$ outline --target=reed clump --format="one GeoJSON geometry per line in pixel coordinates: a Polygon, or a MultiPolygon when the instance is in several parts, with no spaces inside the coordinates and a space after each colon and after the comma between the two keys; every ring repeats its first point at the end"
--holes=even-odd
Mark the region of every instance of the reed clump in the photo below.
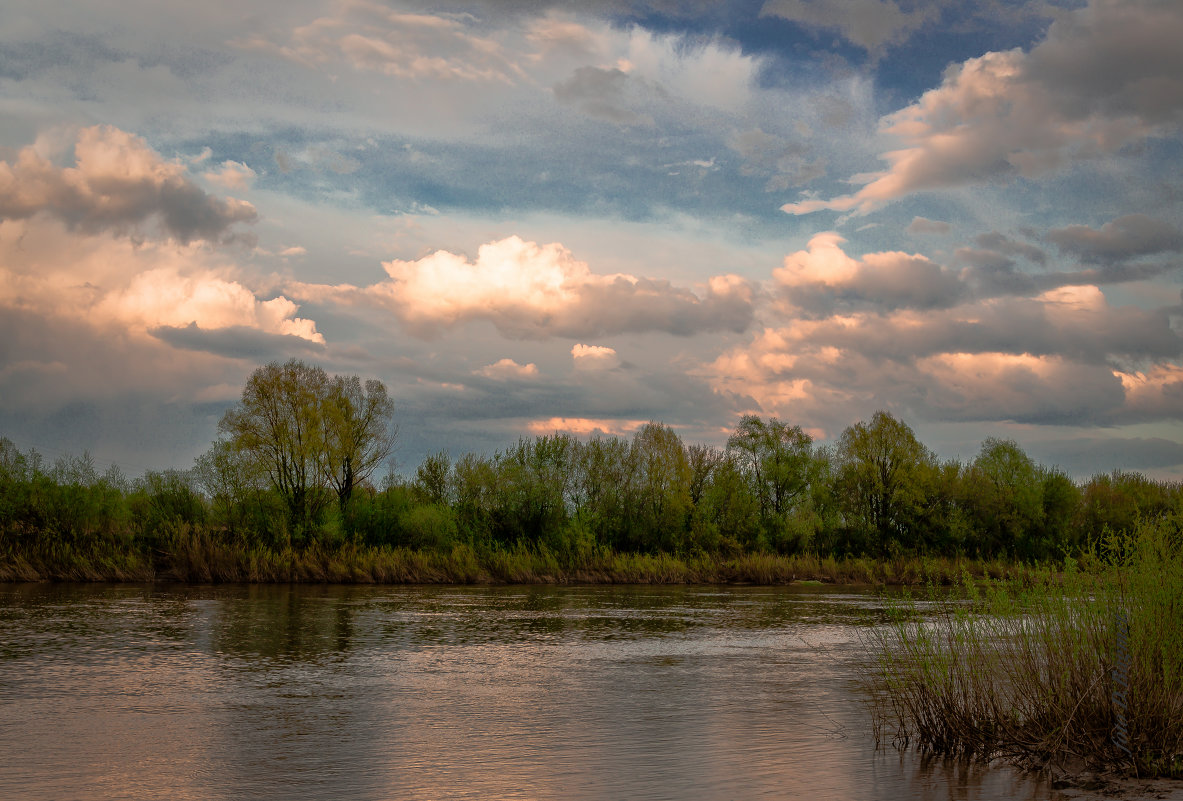
{"type": "Polygon", "coordinates": [[[869,677],[874,695],[873,713],[877,735],[936,753],[989,760],[1002,758],[1030,767],[1051,765],[1131,772],[1140,775],[1183,776],[1183,539],[1177,519],[1141,522],[1130,534],[1109,536],[1079,562],[1068,560],[1061,571],[1031,571],[1022,578],[985,585],[965,580],[958,594],[936,600],[936,614],[922,613],[917,601],[906,601],[894,609],[892,623],[869,634],[876,658],[869,677]]]}
{"type": "Polygon", "coordinates": [[[513,584],[728,584],[787,585],[800,582],[851,585],[951,585],[967,575],[978,581],[1003,572],[1013,577],[1032,573],[1031,567],[962,558],[911,556],[889,560],[761,552],[726,555],[714,553],[629,553],[598,545],[582,550],[555,550],[542,543],[513,545],[454,543],[417,548],[350,541],[270,544],[228,535],[226,531],[179,521],[163,523],[153,535],[151,547],[127,537],[94,538],[79,545],[49,537],[0,544],[0,581],[170,581],[206,583],[513,584]]]}

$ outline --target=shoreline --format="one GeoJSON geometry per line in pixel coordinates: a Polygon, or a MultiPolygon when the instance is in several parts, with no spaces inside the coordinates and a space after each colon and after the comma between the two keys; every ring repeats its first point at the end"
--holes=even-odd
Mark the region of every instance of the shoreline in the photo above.
{"type": "Polygon", "coordinates": [[[457,545],[448,552],[345,544],[332,548],[282,549],[229,545],[203,537],[185,537],[149,554],[117,548],[74,549],[58,547],[32,548],[0,555],[0,583],[46,582],[156,582],[202,584],[242,583],[267,584],[573,585],[894,586],[956,585],[969,580],[1027,580],[1050,572],[1049,568],[995,560],[915,556],[881,560],[864,557],[841,558],[757,553],[728,556],[618,553],[603,549],[583,554],[556,554],[544,549],[519,548],[508,550],[457,545]]]}

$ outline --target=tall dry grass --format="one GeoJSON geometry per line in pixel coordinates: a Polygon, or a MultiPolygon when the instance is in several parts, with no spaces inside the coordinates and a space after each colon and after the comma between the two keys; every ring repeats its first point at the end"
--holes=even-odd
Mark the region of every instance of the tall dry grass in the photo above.
{"type": "Polygon", "coordinates": [[[1183,775],[1183,547],[1176,524],[1143,522],[1130,536],[1110,538],[1080,566],[1070,561],[1062,572],[1047,571],[1029,576],[1025,582],[993,583],[983,590],[969,580],[958,597],[938,601],[935,616],[911,601],[896,607],[893,623],[870,634],[877,662],[869,678],[875,695],[874,714],[877,734],[933,752],[986,759],[1005,758],[1031,767],[1051,763],[1126,770],[1145,775],[1183,775]],[[1128,660],[1118,653],[1119,624],[1128,622],[1128,660]],[[1121,719],[1128,738],[1128,753],[1122,746],[1121,719]],[[1128,676],[1124,703],[1118,692],[1128,676]]]}
{"type": "Polygon", "coordinates": [[[96,538],[82,547],[48,537],[28,543],[9,543],[0,549],[0,581],[171,581],[205,583],[442,583],[559,584],[737,584],[786,585],[802,581],[849,585],[951,585],[967,574],[976,579],[1025,576],[1033,572],[1020,564],[941,557],[900,557],[889,560],[752,553],[731,556],[703,553],[686,555],[622,553],[598,546],[576,553],[558,553],[541,544],[508,548],[461,545],[432,549],[364,545],[352,542],[320,543],[302,547],[262,545],[229,538],[225,532],[174,521],[159,528],[150,552],[136,548],[128,537],[96,538]]]}

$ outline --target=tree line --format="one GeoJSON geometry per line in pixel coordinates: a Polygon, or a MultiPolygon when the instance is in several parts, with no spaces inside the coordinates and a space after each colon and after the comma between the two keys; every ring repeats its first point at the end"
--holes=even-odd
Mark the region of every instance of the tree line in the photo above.
{"type": "Polygon", "coordinates": [[[0,437],[0,535],[7,550],[47,541],[78,545],[99,538],[150,552],[179,523],[198,528],[225,542],[272,547],[332,546],[346,543],[443,551],[459,544],[488,549],[539,548],[574,558],[606,549],[622,553],[714,554],[775,553],[887,557],[921,554],[1034,561],[1073,555],[1107,531],[1127,531],[1148,517],[1183,526],[1183,486],[1117,470],[1077,483],[1060,470],[1039,465],[1013,440],[988,438],[973,461],[941,460],[919,441],[909,426],[884,410],[851,426],[830,446],[820,447],[799,425],[752,415],[743,417],[723,448],[684,443],[675,430],[658,422],[646,423],[631,438],[595,437],[586,442],[562,433],[523,439],[491,455],[436,453],[423,461],[412,476],[376,475],[395,445],[394,405],[381,382],[328,374],[297,360],[258,368],[219,425],[219,437],[189,470],[150,471],[131,482],[114,468],[100,475],[88,455],[48,464],[34,451],[23,453],[0,437]]]}

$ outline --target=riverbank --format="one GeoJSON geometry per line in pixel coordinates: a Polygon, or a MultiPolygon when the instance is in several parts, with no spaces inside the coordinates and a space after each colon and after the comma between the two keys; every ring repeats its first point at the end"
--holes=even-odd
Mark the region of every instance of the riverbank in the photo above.
{"type": "Polygon", "coordinates": [[[1036,574],[1021,586],[1001,582],[984,588],[967,581],[962,598],[947,594],[922,611],[907,601],[894,608],[894,624],[873,633],[871,645],[878,661],[869,678],[875,697],[876,732],[904,747],[914,745],[934,753],[985,760],[1004,759],[1026,767],[1058,767],[1079,775],[1079,768],[1125,776],[1183,778],[1183,541],[1173,523],[1143,522],[1131,536],[1110,536],[1090,558],[1088,568],[1036,574]]]}
{"type": "Polygon", "coordinates": [[[1086,772],[1076,774],[1065,773],[1054,775],[1051,782],[1051,788],[1069,801],[1183,801],[1183,779],[1158,778],[1154,779],[1138,779],[1115,773],[1086,772]]]}
{"type": "Polygon", "coordinates": [[[342,544],[333,548],[317,544],[303,549],[228,544],[202,531],[184,528],[149,553],[106,542],[77,547],[57,542],[13,548],[0,555],[0,582],[22,581],[260,583],[460,584],[730,584],[785,585],[796,583],[863,585],[952,585],[966,578],[1025,581],[1033,569],[1010,561],[939,557],[903,557],[885,560],[757,553],[728,556],[716,555],[626,554],[599,547],[583,554],[559,555],[542,547],[505,549],[457,545],[446,551],[342,544]]]}

